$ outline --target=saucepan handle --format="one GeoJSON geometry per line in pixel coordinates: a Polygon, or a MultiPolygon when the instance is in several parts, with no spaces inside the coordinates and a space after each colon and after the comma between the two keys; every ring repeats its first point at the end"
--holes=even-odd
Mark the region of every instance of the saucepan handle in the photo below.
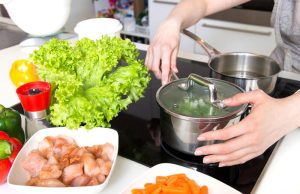
{"type": "Polygon", "coordinates": [[[213,102],[217,100],[217,91],[215,86],[214,83],[203,77],[193,73],[188,76],[188,83],[189,81],[190,85],[192,85],[191,81],[199,85],[201,85],[207,87],[209,90],[210,101],[213,102]]]}
{"type": "Polygon", "coordinates": [[[222,54],[222,53],[210,45],[198,36],[195,34],[185,29],[182,30],[183,34],[184,34],[197,42],[206,52],[209,56],[211,58],[216,55],[218,55],[222,54]]]}

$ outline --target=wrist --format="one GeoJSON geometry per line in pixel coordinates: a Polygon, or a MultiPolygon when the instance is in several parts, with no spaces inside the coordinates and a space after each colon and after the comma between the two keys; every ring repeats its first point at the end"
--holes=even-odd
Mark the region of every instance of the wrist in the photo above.
{"type": "Polygon", "coordinates": [[[181,30],[182,23],[181,19],[176,17],[177,16],[172,16],[168,17],[166,21],[163,23],[165,23],[169,26],[168,27],[172,28],[172,30],[175,30],[180,32],[181,30]]]}

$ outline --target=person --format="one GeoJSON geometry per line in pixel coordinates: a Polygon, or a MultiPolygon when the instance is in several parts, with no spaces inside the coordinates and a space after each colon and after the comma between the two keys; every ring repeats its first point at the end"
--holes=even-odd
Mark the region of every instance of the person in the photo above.
{"type": "MultiPolygon", "coordinates": [[[[260,155],[269,147],[285,135],[300,126],[300,91],[294,94],[284,98],[278,99],[272,98],[260,89],[239,94],[224,100],[225,105],[230,106],[235,106],[247,103],[251,103],[252,107],[250,114],[236,124],[226,128],[201,134],[198,138],[199,141],[210,140],[224,140],[222,143],[200,147],[195,150],[195,155],[203,155],[203,163],[219,163],[219,167],[241,164],[260,155]]],[[[162,80],[163,85],[168,83],[169,74],[172,72],[177,73],[176,58],[179,50],[180,32],[184,29],[194,24],[204,17],[211,14],[248,2],[249,0],[183,0],[177,4],[170,14],[161,24],[151,42],[148,48],[145,63],[149,70],[153,71],[156,77],[162,80]]],[[[299,73],[300,71],[300,1],[292,0],[275,0],[270,23],[274,26],[277,45],[270,57],[282,65],[282,69],[299,73]]]]}

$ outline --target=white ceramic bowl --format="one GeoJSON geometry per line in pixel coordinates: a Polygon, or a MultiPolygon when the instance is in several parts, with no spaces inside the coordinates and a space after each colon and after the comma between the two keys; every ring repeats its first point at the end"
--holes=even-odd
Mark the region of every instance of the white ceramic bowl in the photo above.
{"type": "Polygon", "coordinates": [[[55,34],[61,30],[66,23],[68,19],[70,14],[71,4],[71,0],[25,0],[27,1],[21,0],[5,0],[7,1],[0,0],[0,3],[4,3],[4,5],[8,12],[10,17],[17,26],[24,31],[32,35],[41,37],[55,34]]]}
{"type": "Polygon", "coordinates": [[[76,130],[70,130],[61,126],[56,128],[49,128],[41,130],[36,133],[28,140],[19,153],[9,173],[7,181],[8,185],[14,190],[24,194],[54,194],[52,193],[61,194],[91,194],[98,193],[104,189],[108,182],[114,169],[118,153],[119,139],[118,134],[114,129],[96,127],[88,131],[83,128],[76,130]],[[47,136],[56,136],[59,135],[66,135],[72,137],[76,142],[80,146],[91,146],[97,144],[111,143],[114,147],[113,162],[111,170],[105,181],[101,184],[93,186],[69,187],[45,187],[29,186],[25,185],[26,181],[30,178],[27,172],[23,169],[22,164],[27,154],[33,149],[37,148],[39,142],[47,136]]]}
{"type": "Polygon", "coordinates": [[[100,39],[103,35],[107,35],[111,37],[118,36],[120,36],[120,33],[123,27],[119,20],[111,18],[92,18],[94,19],[90,19],[82,21],[77,24],[74,29],[75,33],[77,33],[79,39],[86,37],[91,39],[94,40],[100,39]]]}

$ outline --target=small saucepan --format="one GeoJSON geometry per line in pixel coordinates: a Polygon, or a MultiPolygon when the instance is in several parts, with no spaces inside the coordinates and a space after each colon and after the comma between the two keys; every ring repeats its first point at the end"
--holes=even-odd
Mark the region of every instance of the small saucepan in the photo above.
{"type": "Polygon", "coordinates": [[[246,110],[247,104],[234,107],[225,107],[214,103],[239,93],[245,92],[244,90],[238,86],[227,81],[211,78],[204,78],[196,74],[192,74],[187,78],[179,78],[159,88],[156,94],[156,100],[160,108],[161,139],[166,144],[176,150],[184,153],[193,155],[196,148],[204,145],[208,145],[218,143],[218,141],[198,141],[197,137],[202,133],[209,131],[221,129],[232,125],[240,121],[241,116],[246,110]]]}
{"type": "Polygon", "coordinates": [[[228,81],[237,85],[244,89],[246,91],[251,91],[256,89],[260,89],[268,94],[272,93],[275,87],[278,75],[281,70],[279,64],[271,58],[266,56],[253,54],[254,53],[240,52],[236,52],[222,53],[204,41],[196,35],[189,31],[183,29],[183,33],[194,40],[203,47],[203,48],[207,53],[209,57],[208,65],[210,69],[210,75],[211,77],[228,81]]]}

